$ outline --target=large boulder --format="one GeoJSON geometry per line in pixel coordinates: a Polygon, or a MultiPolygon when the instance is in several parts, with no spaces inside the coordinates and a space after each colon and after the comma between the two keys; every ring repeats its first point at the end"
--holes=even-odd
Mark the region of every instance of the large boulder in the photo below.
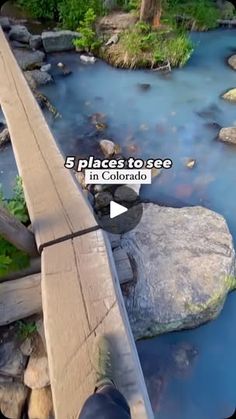
{"type": "Polygon", "coordinates": [[[236,70],[236,55],[231,56],[228,60],[228,64],[235,70],[236,70]]]}
{"type": "Polygon", "coordinates": [[[18,63],[22,70],[31,70],[36,68],[40,68],[42,66],[45,56],[44,52],[40,51],[33,51],[24,49],[20,49],[16,48],[18,49],[13,49],[13,52],[15,56],[18,63]]]}
{"type": "Polygon", "coordinates": [[[43,32],[42,35],[42,39],[44,50],[48,53],[52,52],[65,51],[76,49],[75,48],[73,44],[73,40],[80,37],[80,33],[67,30],[63,30],[61,31],[51,31],[43,32]]]}
{"type": "Polygon", "coordinates": [[[227,142],[232,144],[236,144],[236,127],[229,127],[227,128],[222,128],[219,133],[219,139],[224,142],[227,142]]]}
{"type": "Polygon", "coordinates": [[[228,101],[232,102],[236,102],[236,88],[232,88],[234,89],[231,89],[224,94],[223,94],[222,98],[228,101]]]}
{"type": "Polygon", "coordinates": [[[11,29],[9,33],[9,39],[12,40],[28,44],[31,37],[31,35],[27,28],[25,26],[21,25],[14,25],[11,29]]]}
{"type": "Polygon", "coordinates": [[[31,49],[36,50],[40,48],[41,48],[42,44],[42,39],[41,35],[33,35],[30,37],[29,44],[31,49]]]}
{"type": "Polygon", "coordinates": [[[235,255],[232,238],[224,218],[213,211],[200,207],[192,207],[179,209],[162,207],[152,204],[144,204],[142,220],[136,228],[121,237],[121,246],[127,251],[137,274],[136,282],[126,285],[124,292],[124,297],[131,325],[135,338],[150,337],[170,331],[196,327],[215,318],[220,312],[229,291],[236,288],[235,269],[235,255]]]}

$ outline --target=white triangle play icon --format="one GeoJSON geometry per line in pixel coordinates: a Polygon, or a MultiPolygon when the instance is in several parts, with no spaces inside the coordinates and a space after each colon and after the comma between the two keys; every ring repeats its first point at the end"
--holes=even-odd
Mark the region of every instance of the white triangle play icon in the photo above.
{"type": "Polygon", "coordinates": [[[113,201],[111,201],[110,204],[110,218],[112,219],[128,211],[129,210],[125,207],[113,201]]]}

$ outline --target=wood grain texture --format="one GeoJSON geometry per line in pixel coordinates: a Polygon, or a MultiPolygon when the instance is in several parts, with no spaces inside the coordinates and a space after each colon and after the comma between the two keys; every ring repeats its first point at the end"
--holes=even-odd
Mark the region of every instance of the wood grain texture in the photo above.
{"type": "Polygon", "coordinates": [[[138,357],[127,317],[111,252],[105,245],[103,231],[97,231],[45,249],[42,254],[42,291],[43,309],[45,321],[45,330],[51,374],[52,389],[57,419],[75,419],[87,397],[94,391],[95,377],[91,361],[94,337],[98,334],[104,334],[109,337],[112,343],[115,362],[115,380],[119,388],[128,400],[132,410],[132,418],[143,419],[153,417],[138,357]]]}
{"type": "Polygon", "coordinates": [[[23,278],[8,282],[0,283],[0,326],[2,326],[27,317],[42,311],[41,288],[41,274],[36,274],[23,278]]]}
{"type": "MultiPolygon", "coordinates": [[[[84,401],[94,390],[95,376],[91,360],[91,354],[94,339],[97,334],[109,335],[113,345],[114,357],[116,361],[115,380],[130,404],[133,418],[138,419],[154,418],[152,412],[138,357],[123,301],[111,249],[102,230],[94,232],[47,247],[42,252],[42,297],[46,342],[47,346],[52,390],[56,419],[76,419],[84,401]]],[[[92,227],[96,224],[90,207],[85,200],[71,173],[64,168],[64,161],[55,143],[54,139],[12,54],[2,31],[0,29],[0,100],[9,129],[19,172],[22,177],[26,199],[38,247],[47,242],[77,231],[92,227]]]]}
{"type": "Polygon", "coordinates": [[[23,185],[28,208],[38,247],[44,243],[74,232],[94,226],[96,223],[90,208],[84,199],[81,191],[70,171],[64,168],[64,160],[59,150],[44,118],[11,51],[3,33],[0,27],[0,100],[9,130],[15,157],[20,175],[23,179],[23,185]]]}

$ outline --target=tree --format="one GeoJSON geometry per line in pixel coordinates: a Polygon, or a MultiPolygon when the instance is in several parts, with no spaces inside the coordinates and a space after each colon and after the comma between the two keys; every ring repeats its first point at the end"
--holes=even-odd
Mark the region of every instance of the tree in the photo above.
{"type": "Polygon", "coordinates": [[[160,20],[162,12],[162,0],[142,0],[141,7],[140,16],[140,20],[149,24],[153,26],[152,27],[156,28],[161,25],[160,24],[160,20]]]}

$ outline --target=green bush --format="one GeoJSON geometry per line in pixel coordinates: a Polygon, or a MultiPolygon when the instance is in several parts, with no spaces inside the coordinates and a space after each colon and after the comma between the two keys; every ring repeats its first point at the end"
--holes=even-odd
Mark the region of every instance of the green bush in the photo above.
{"type": "MultiPolygon", "coordinates": [[[[11,272],[21,270],[29,265],[29,257],[23,252],[19,250],[14,246],[0,236],[0,277],[6,275],[11,272]]],[[[13,196],[9,201],[5,200],[1,191],[0,196],[0,204],[9,210],[17,219],[23,223],[27,224],[29,222],[29,218],[25,202],[21,180],[20,178],[17,178],[13,196]]]]}
{"type": "Polygon", "coordinates": [[[35,322],[25,321],[19,321],[17,322],[18,330],[18,335],[19,339],[23,341],[37,332],[37,327],[35,322]]]}
{"type": "Polygon", "coordinates": [[[93,9],[94,13],[98,16],[104,14],[103,2],[100,0],[63,0],[59,2],[58,10],[59,8],[59,16],[63,27],[70,29],[76,29],[82,20],[84,20],[86,12],[90,9],[93,9]]]}
{"type": "Polygon", "coordinates": [[[173,22],[176,21],[176,15],[183,18],[181,23],[184,27],[188,29],[199,30],[205,30],[212,29],[218,26],[218,20],[220,16],[220,12],[216,5],[216,2],[213,0],[196,0],[198,1],[190,0],[168,0],[166,8],[164,14],[164,18],[173,22]]]}
{"type": "Polygon", "coordinates": [[[33,17],[43,19],[57,19],[58,17],[58,0],[19,0],[19,4],[24,8],[25,8],[30,12],[33,17]]]}
{"type": "Polygon", "coordinates": [[[80,38],[74,40],[74,45],[78,48],[84,51],[88,52],[95,51],[99,48],[100,44],[99,40],[97,39],[96,32],[94,28],[96,17],[94,10],[90,8],[85,14],[84,20],[80,22],[80,25],[77,30],[81,34],[80,38]]]}

